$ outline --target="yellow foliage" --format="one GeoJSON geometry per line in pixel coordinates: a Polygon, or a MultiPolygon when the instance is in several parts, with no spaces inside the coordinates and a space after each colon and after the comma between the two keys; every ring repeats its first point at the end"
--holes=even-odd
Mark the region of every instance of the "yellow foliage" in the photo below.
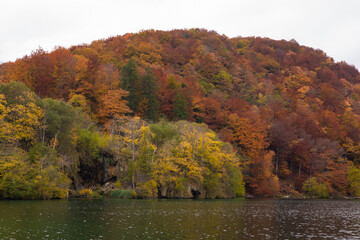
{"type": "Polygon", "coordinates": [[[10,143],[21,140],[30,141],[34,140],[39,129],[41,124],[41,120],[43,117],[43,110],[39,107],[34,104],[35,100],[32,95],[28,94],[24,96],[17,100],[26,103],[22,104],[16,104],[8,105],[4,95],[0,95],[0,121],[2,122],[2,126],[0,129],[0,140],[10,143]]]}
{"type": "Polygon", "coordinates": [[[92,190],[87,188],[82,188],[84,189],[81,189],[78,193],[80,197],[91,197],[92,195],[92,190]]]}

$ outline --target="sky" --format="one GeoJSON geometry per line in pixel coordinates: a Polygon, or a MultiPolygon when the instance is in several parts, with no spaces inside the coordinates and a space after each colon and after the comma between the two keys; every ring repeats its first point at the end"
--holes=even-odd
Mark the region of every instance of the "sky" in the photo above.
{"type": "Polygon", "coordinates": [[[229,37],[241,37],[254,36],[267,37],[278,40],[283,39],[288,40],[295,39],[299,44],[322,50],[336,61],[344,61],[360,70],[360,0],[230,0],[134,0],[30,0],[0,0],[0,63],[15,60],[29,54],[40,47],[47,51],[53,50],[55,46],[62,46],[67,47],[127,33],[135,33],[146,29],[164,30],[198,28],[203,28],[216,31],[229,37]]]}

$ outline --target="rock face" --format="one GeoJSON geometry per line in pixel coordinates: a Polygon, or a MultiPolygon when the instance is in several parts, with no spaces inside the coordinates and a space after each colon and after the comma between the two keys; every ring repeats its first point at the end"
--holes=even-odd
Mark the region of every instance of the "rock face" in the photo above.
{"type": "Polygon", "coordinates": [[[166,186],[160,186],[159,191],[160,197],[165,198],[173,198],[190,199],[194,198],[198,199],[202,199],[206,197],[206,192],[204,188],[202,186],[198,185],[194,185],[186,184],[182,190],[177,190],[173,188],[170,188],[166,186]]]}
{"type": "Polygon", "coordinates": [[[114,183],[110,182],[105,183],[100,189],[100,192],[99,192],[101,195],[110,196],[112,191],[114,188],[115,187],[114,183]]]}
{"type": "Polygon", "coordinates": [[[68,193],[68,198],[77,198],[78,196],[77,192],[74,190],[69,190],[68,193]]]}

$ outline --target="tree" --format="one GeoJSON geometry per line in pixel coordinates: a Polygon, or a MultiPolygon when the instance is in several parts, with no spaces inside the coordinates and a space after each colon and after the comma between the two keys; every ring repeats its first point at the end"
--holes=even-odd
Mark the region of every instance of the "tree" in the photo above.
{"type": "Polygon", "coordinates": [[[350,165],[348,169],[349,187],[350,187],[349,192],[354,195],[358,197],[360,196],[360,169],[352,165],[350,165]]]}
{"type": "Polygon", "coordinates": [[[23,199],[42,199],[65,198],[67,194],[70,183],[70,181],[63,172],[60,171],[56,154],[47,155],[49,149],[42,153],[33,154],[33,157],[29,158],[28,154],[22,150],[17,148],[15,148],[3,155],[0,155],[0,195],[2,198],[23,199]],[[50,157],[54,159],[55,163],[44,165],[42,158],[46,158],[48,162],[50,157]]]}
{"type": "Polygon", "coordinates": [[[115,136],[125,157],[128,159],[128,172],[131,179],[131,185],[134,190],[136,189],[136,178],[138,170],[140,170],[142,164],[143,168],[147,168],[148,161],[153,158],[153,155],[156,148],[153,144],[150,143],[150,139],[152,134],[149,127],[147,126],[146,122],[137,117],[117,120],[117,130],[115,136]]]}
{"type": "Polygon", "coordinates": [[[111,124],[111,120],[118,119],[122,117],[126,114],[131,112],[131,111],[127,105],[128,102],[123,99],[128,96],[128,92],[124,90],[120,89],[115,89],[117,90],[108,90],[107,93],[100,98],[100,108],[98,114],[100,121],[104,123],[111,124]]]}
{"type": "Polygon", "coordinates": [[[54,66],[52,77],[54,78],[55,85],[55,96],[59,99],[67,100],[71,92],[75,90],[80,84],[79,83],[85,79],[86,75],[88,61],[85,57],[78,55],[72,54],[69,50],[64,48],[59,47],[49,54],[54,66]]]}
{"type": "Polygon", "coordinates": [[[186,100],[180,91],[177,91],[175,100],[174,105],[174,119],[177,120],[187,120],[188,116],[187,104],[188,104],[186,100]]]}
{"type": "Polygon", "coordinates": [[[129,92],[129,94],[127,98],[128,104],[130,108],[134,113],[138,110],[139,104],[139,98],[138,94],[140,86],[140,79],[137,68],[136,63],[134,59],[130,58],[128,62],[124,65],[121,72],[122,72],[122,76],[121,80],[120,87],[121,88],[129,92]]]}
{"type": "Polygon", "coordinates": [[[49,56],[44,50],[40,48],[31,54],[31,68],[30,73],[33,79],[33,83],[34,89],[37,94],[42,97],[55,97],[55,91],[56,85],[52,74],[54,70],[54,65],[51,58],[49,56]]]}
{"type": "Polygon", "coordinates": [[[143,113],[145,119],[156,121],[159,119],[159,106],[158,87],[153,73],[150,67],[146,67],[145,70],[145,75],[141,77],[141,83],[142,89],[139,97],[140,99],[138,112],[143,113]]]}
{"type": "Polygon", "coordinates": [[[12,83],[0,85],[0,122],[2,122],[2,126],[0,129],[0,142],[6,145],[16,143],[22,142],[26,147],[30,147],[31,144],[35,142],[41,123],[43,116],[43,112],[41,108],[37,106],[38,98],[35,94],[22,83],[18,82],[10,82],[12,83]]]}
{"type": "MultiPolygon", "coordinates": [[[[218,140],[215,133],[207,128],[205,124],[196,124],[183,121],[179,121],[175,125],[180,136],[180,140],[173,137],[171,141],[168,134],[165,135],[168,141],[158,141],[158,153],[152,166],[153,172],[152,176],[158,184],[162,196],[167,196],[190,197],[195,194],[188,190],[191,189],[204,197],[213,198],[218,197],[222,198],[240,196],[244,195],[244,185],[240,165],[240,160],[233,150],[231,146],[218,140]]],[[[160,134],[154,124],[155,136],[155,140],[160,134]]],[[[169,125],[167,129],[172,129],[169,125]]],[[[164,123],[159,124],[164,125],[164,123]]]]}

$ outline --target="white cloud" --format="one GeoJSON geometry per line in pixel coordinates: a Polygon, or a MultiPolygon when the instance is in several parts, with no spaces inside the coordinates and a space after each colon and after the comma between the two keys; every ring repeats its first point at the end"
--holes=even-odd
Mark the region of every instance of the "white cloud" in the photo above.
{"type": "Polygon", "coordinates": [[[45,0],[28,1],[24,0],[6,0],[0,2],[0,61],[10,61],[28,54],[39,46],[48,51],[52,50],[54,46],[69,46],[131,32],[137,32],[143,29],[153,29],[166,30],[199,27],[217,31],[230,37],[239,36],[258,36],[289,40],[294,38],[301,44],[321,49],[337,61],[344,60],[360,69],[360,15],[358,11],[360,7],[360,1],[354,0],[337,1],[333,0],[300,0],[296,1],[280,0],[249,0],[245,1],[233,0],[214,1],[210,0],[185,0],[181,1],[165,0],[129,0],[125,1],[105,0],[55,0],[51,1],[45,0]]]}

